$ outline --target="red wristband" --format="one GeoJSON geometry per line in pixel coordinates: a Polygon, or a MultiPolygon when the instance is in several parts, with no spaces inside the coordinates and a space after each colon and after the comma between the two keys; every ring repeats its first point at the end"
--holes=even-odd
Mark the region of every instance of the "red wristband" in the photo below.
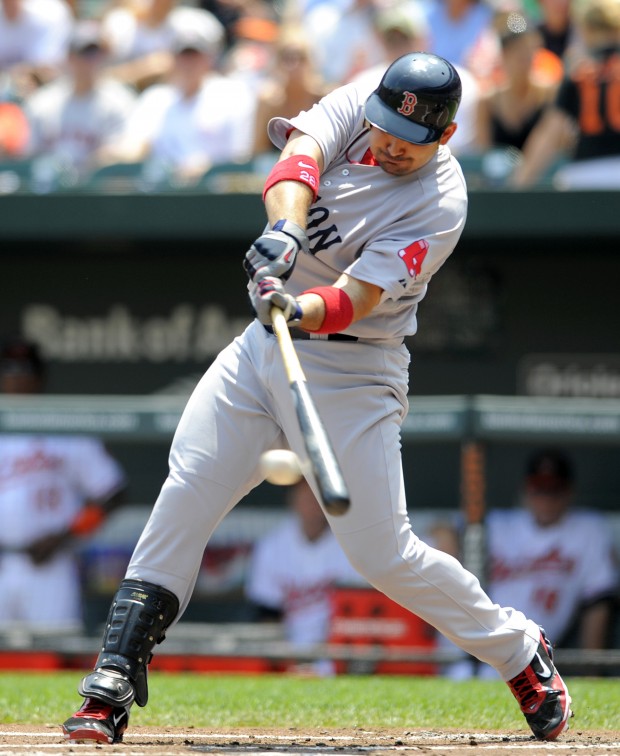
{"type": "Polygon", "coordinates": [[[348,294],[341,289],[330,286],[323,286],[306,290],[301,294],[315,294],[319,296],[323,299],[325,306],[325,316],[320,328],[311,332],[318,333],[336,333],[345,329],[352,323],[354,314],[353,305],[348,294]]]}
{"type": "Polygon", "coordinates": [[[318,164],[312,157],[305,155],[293,155],[275,164],[266,179],[263,192],[263,201],[267,192],[273,185],[281,181],[297,181],[305,184],[313,191],[313,201],[317,200],[320,174],[318,164]]]}

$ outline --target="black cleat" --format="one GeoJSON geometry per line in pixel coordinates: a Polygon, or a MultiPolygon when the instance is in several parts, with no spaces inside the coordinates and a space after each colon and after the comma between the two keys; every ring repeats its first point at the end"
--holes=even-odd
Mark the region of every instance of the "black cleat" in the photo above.
{"type": "Polygon", "coordinates": [[[568,728],[568,719],[572,716],[570,695],[566,686],[552,662],[552,647],[541,628],[541,637],[538,648],[531,662],[519,675],[507,682],[519,705],[535,737],[540,740],[553,741],[568,728]]]}
{"type": "Polygon", "coordinates": [[[114,707],[94,698],[87,698],[81,708],[71,717],[64,722],[62,728],[65,739],[76,742],[93,741],[110,744],[121,742],[129,721],[129,707],[114,707]]]}

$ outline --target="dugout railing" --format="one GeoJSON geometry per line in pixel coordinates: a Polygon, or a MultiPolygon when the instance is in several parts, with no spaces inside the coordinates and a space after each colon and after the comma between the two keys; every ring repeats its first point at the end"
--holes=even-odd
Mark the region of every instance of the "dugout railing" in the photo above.
{"type": "MultiPolygon", "coordinates": [[[[461,477],[462,507],[468,507],[467,497],[476,497],[484,503],[485,450],[494,445],[511,443],[574,444],[593,446],[620,446],[620,399],[539,398],[520,396],[462,395],[458,396],[414,396],[403,426],[403,444],[453,443],[461,447],[461,468],[452,472],[461,477]],[[472,475],[473,483],[466,481],[474,447],[482,477],[472,475]]],[[[46,396],[0,396],[0,433],[93,434],[109,442],[119,441],[135,444],[168,444],[186,402],[186,397],[94,395],[73,396],[50,395],[46,396]]],[[[299,652],[266,627],[253,630],[242,625],[205,626],[199,623],[180,623],[159,653],[172,656],[259,658],[273,662],[295,658],[301,661],[326,658],[343,661],[352,669],[370,669],[380,661],[444,663],[454,659],[450,652],[429,648],[324,645],[299,652]]],[[[56,654],[71,666],[96,651],[98,638],[69,636],[63,638],[19,633],[0,634],[0,652],[18,652],[26,647],[56,654]]],[[[620,648],[598,651],[563,648],[557,651],[558,660],[576,671],[620,675],[620,648]]]]}
{"type": "MultiPolygon", "coordinates": [[[[620,400],[479,395],[464,396],[412,396],[410,411],[402,427],[403,441],[459,441],[465,439],[475,439],[482,442],[526,441],[562,443],[571,442],[620,445],[620,400]]],[[[77,433],[94,434],[108,440],[119,440],[144,443],[170,441],[186,401],[186,397],[167,396],[79,395],[16,396],[0,395],[0,433],[77,433]]]]}

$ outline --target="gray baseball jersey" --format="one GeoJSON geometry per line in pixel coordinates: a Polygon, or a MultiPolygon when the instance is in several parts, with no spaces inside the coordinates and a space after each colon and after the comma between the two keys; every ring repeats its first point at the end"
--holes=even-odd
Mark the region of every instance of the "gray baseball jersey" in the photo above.
{"type": "Polygon", "coordinates": [[[308,228],[310,254],[300,254],[286,289],[295,295],[312,286],[332,284],[342,272],[381,287],[384,291],[380,303],[368,317],[353,324],[346,332],[361,338],[376,339],[402,337],[416,333],[416,307],[425,295],[430,279],[452,252],[464,228],[467,206],[466,185],[459,166],[447,146],[441,146],[435,158],[414,174],[397,177],[386,173],[369,158],[368,130],[365,126],[363,104],[371,91],[358,85],[351,84],[334,91],[311,109],[290,120],[274,119],[269,126],[270,137],[276,146],[284,147],[287,132],[293,127],[313,137],[321,148],[326,166],[321,176],[319,197],[310,210],[308,228]]]}

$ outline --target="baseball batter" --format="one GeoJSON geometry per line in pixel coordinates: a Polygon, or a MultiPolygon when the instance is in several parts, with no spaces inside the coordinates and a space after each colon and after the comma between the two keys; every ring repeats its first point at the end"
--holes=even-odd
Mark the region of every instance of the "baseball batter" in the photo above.
{"type": "Polygon", "coordinates": [[[288,446],[302,458],[305,452],[278,346],[270,326],[271,306],[279,306],[287,318],[307,380],[351,493],[351,509],[342,517],[329,517],[330,524],[351,564],[367,581],[435,627],[469,653],[494,666],[509,685],[537,738],[553,740],[565,729],[570,712],[570,696],[551,660],[551,648],[537,625],[519,612],[492,603],[475,578],[455,559],[426,545],[414,534],[408,517],[401,462],[400,424],[407,412],[409,355],[402,338],[416,332],[416,311],[432,278],[453,251],[465,224],[467,197],[462,173],[449,148],[461,94],[459,75],[449,62],[430,54],[412,52],[391,64],[373,93],[351,83],[332,92],[310,110],[290,120],[274,118],[269,127],[270,137],[283,152],[265,182],[264,197],[269,226],[247,251],[244,262],[256,319],[214,362],[196,388],[179,423],[170,453],[170,471],[112,604],[101,651],[93,671],[79,683],[84,706],[62,726],[67,739],[117,742],[123,737],[133,701],[144,707],[148,696],[146,670],[153,649],[190,600],[205,544],[221,520],[261,479],[259,461],[262,451],[288,446]]]}

